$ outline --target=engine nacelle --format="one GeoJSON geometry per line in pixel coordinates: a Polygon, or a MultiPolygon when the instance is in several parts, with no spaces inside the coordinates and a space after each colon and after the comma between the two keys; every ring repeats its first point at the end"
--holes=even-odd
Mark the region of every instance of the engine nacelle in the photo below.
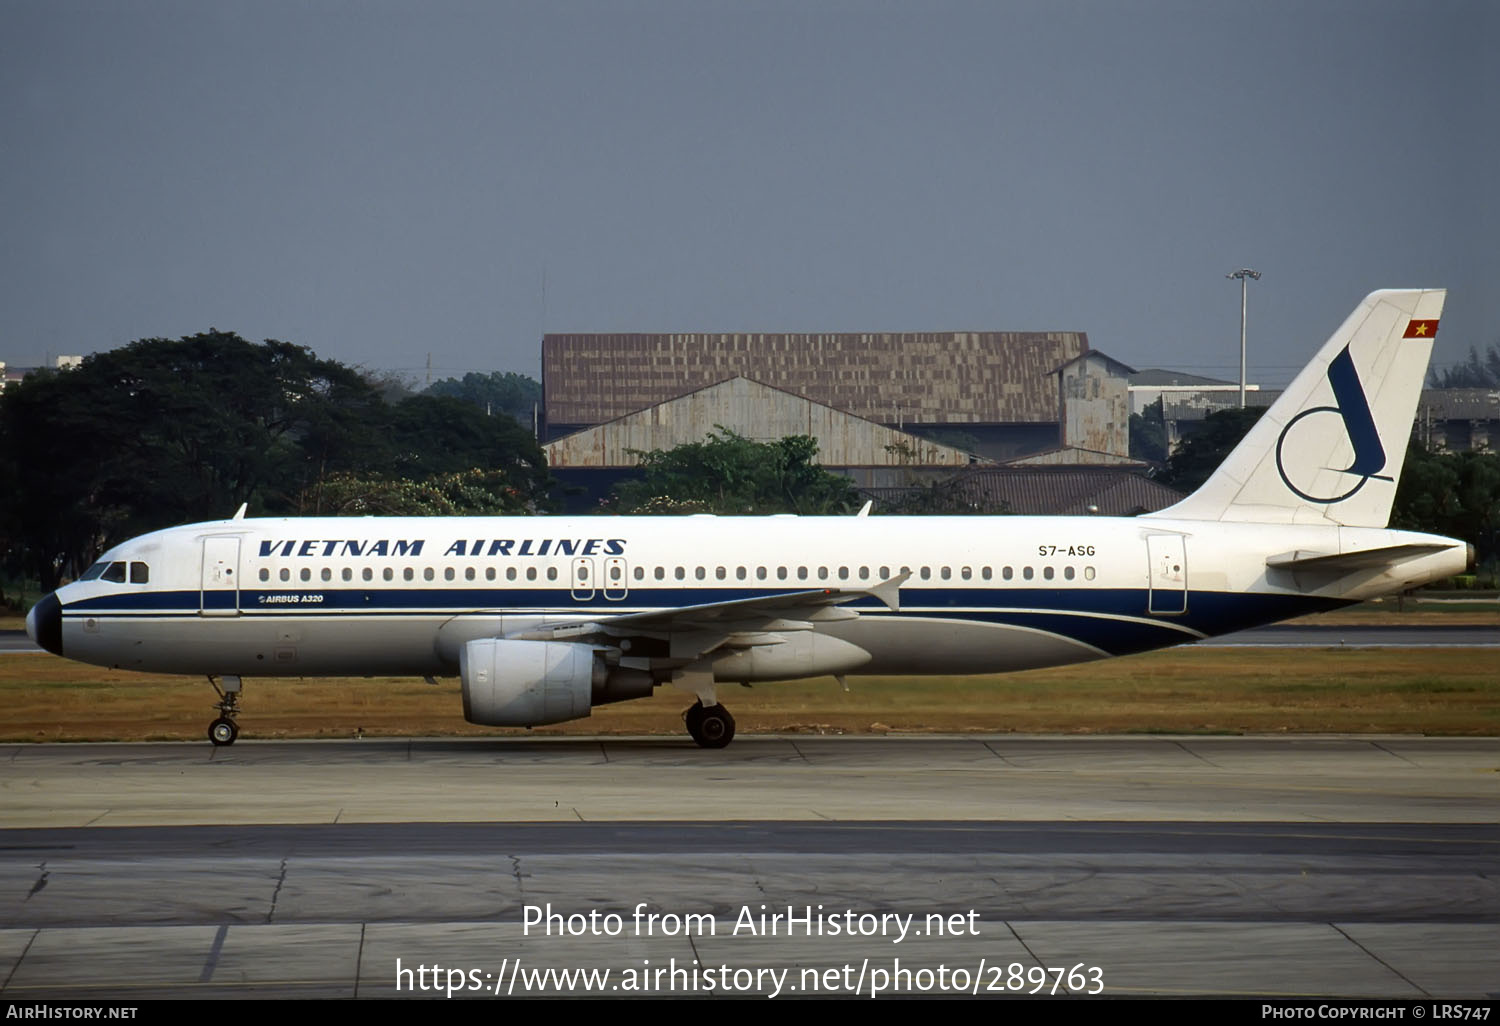
{"type": "Polygon", "coordinates": [[[464,718],[471,723],[493,726],[534,726],[555,723],[589,716],[595,681],[602,685],[607,671],[592,646],[572,643],[488,638],[468,641],[459,652],[464,718]]]}

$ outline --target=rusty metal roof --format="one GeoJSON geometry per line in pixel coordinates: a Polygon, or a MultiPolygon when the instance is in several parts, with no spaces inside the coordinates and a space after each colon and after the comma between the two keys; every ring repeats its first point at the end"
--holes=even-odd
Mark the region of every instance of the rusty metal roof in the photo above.
{"type": "MultiPolygon", "coordinates": [[[[1184,494],[1138,474],[1115,468],[1038,467],[1024,468],[1004,467],[972,470],[958,474],[953,483],[963,504],[977,511],[1000,511],[1021,515],[1089,515],[1093,506],[1098,516],[1125,516],[1164,509],[1182,499],[1184,494]]],[[[861,489],[876,499],[886,497],[897,498],[905,489],[871,489],[861,489]]]]}
{"type": "Polygon", "coordinates": [[[1058,415],[1057,367],[1089,351],[1086,332],[942,332],[938,333],[829,333],[551,334],[544,336],[542,352],[545,415],[550,426],[599,424],[739,375],[750,378],[876,422],[1007,424],[1056,422],[1058,415]]]}

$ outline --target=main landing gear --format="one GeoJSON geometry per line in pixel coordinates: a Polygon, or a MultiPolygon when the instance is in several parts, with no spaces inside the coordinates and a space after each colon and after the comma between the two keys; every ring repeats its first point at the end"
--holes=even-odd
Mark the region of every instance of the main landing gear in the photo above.
{"type": "Polygon", "coordinates": [[[212,721],[208,729],[208,738],[216,746],[231,746],[237,738],[239,731],[235,718],[239,711],[239,697],[243,687],[241,678],[237,676],[224,676],[221,683],[210,675],[209,681],[220,698],[219,706],[220,716],[212,721]]]}
{"type": "Polygon", "coordinates": [[[688,732],[699,746],[707,748],[722,748],[728,745],[735,735],[735,720],[721,703],[706,707],[699,701],[685,711],[683,715],[688,732]]]}

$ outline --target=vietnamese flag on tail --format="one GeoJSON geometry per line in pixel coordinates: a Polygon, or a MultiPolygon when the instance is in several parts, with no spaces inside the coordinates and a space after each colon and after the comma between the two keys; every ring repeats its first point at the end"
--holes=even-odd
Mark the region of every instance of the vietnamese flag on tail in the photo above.
{"type": "Polygon", "coordinates": [[[1439,323],[1438,319],[1424,320],[1418,320],[1414,319],[1409,321],[1408,325],[1403,336],[1404,339],[1419,338],[1431,338],[1436,335],[1439,323]]]}

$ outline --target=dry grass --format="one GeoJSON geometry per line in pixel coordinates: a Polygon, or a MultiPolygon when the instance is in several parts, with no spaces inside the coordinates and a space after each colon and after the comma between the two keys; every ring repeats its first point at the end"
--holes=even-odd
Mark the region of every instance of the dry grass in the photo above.
{"type": "MultiPolygon", "coordinates": [[[[888,732],[1356,732],[1494,735],[1500,732],[1500,674],[1489,650],[1441,649],[1177,649],[1105,662],[1001,676],[854,679],[847,695],[829,678],[797,683],[720,688],[720,697],[736,716],[739,732],[883,733],[888,732]]],[[[0,741],[201,739],[217,701],[203,680],[96,669],[41,654],[0,657],[0,741]]],[[[245,737],[429,736],[525,732],[465,724],[457,682],[434,686],[406,679],[339,679],[247,680],[241,719],[245,737]]],[[[687,695],[662,687],[653,698],[599,708],[591,718],[537,730],[537,734],[679,734],[687,695]]]]}

